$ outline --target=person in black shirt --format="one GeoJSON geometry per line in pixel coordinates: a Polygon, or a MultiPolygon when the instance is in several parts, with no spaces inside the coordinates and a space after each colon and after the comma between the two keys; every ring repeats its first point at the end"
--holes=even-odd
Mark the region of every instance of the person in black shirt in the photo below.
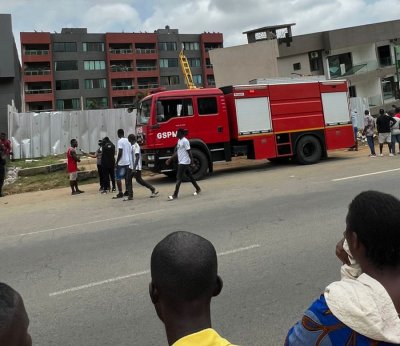
{"type": "Polygon", "coordinates": [[[112,183],[112,191],[116,191],[115,180],[115,146],[108,137],[103,138],[102,152],[101,163],[103,174],[103,182],[104,188],[102,193],[107,193],[110,189],[110,178],[112,183]]]}
{"type": "Polygon", "coordinates": [[[389,156],[393,156],[392,150],[391,137],[391,128],[395,123],[396,125],[396,120],[392,117],[387,114],[384,109],[380,109],[379,112],[379,117],[378,117],[376,122],[377,126],[379,146],[380,152],[380,156],[383,156],[382,152],[383,148],[383,144],[386,142],[388,144],[389,152],[389,156]]]}

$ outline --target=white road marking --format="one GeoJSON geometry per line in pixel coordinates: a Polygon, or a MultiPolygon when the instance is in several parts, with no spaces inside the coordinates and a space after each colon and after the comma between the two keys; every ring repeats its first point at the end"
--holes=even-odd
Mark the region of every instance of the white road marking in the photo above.
{"type": "MultiPolygon", "coordinates": [[[[62,295],[69,293],[78,291],[102,285],[111,283],[128,279],[145,275],[149,274],[151,270],[142,271],[126,275],[108,279],[96,282],[89,283],[84,285],[74,287],[51,293],[49,293],[49,297],[52,297],[62,295]]],[[[259,244],[254,244],[249,246],[235,249],[223,252],[217,254],[217,256],[223,256],[233,254],[258,248],[262,245],[259,244]]]]}
{"type": "Polygon", "coordinates": [[[147,215],[162,211],[163,209],[158,209],[160,210],[156,210],[148,212],[138,213],[121,216],[112,218],[98,220],[87,222],[69,225],[55,228],[47,229],[36,231],[25,233],[15,235],[11,235],[5,236],[0,238],[7,238],[20,237],[39,234],[52,232],[76,227],[83,226],[112,221],[135,217],[138,216],[147,215]]]}
{"type": "Polygon", "coordinates": [[[362,177],[387,173],[398,171],[400,171],[400,168],[396,168],[398,169],[394,169],[388,170],[375,172],[364,174],[352,176],[341,178],[330,180],[334,182],[339,181],[354,179],[362,177]]]}

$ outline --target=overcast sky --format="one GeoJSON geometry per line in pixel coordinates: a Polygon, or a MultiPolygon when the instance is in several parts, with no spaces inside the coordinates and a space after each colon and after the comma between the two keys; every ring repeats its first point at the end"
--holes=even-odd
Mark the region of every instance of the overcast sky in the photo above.
{"type": "Polygon", "coordinates": [[[176,28],[182,33],[220,32],[224,34],[224,47],[246,43],[246,37],[241,32],[259,27],[287,23],[297,23],[293,30],[294,35],[398,19],[400,19],[400,0],[239,0],[102,0],[0,0],[0,13],[11,13],[15,38],[19,48],[19,32],[24,31],[39,31],[60,32],[62,27],[87,27],[89,32],[150,32],[168,25],[172,28],[176,28]]]}

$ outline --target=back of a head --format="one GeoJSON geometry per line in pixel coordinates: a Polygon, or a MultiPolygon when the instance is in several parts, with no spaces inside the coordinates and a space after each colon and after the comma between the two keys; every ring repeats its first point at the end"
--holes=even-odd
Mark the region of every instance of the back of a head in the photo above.
{"type": "Polygon", "coordinates": [[[379,108],[379,115],[384,115],[385,114],[385,110],[381,108],[380,110],[379,108]]]}
{"type": "Polygon", "coordinates": [[[129,134],[128,138],[129,142],[137,141],[136,140],[136,136],[133,134],[129,134]]]}
{"type": "Polygon", "coordinates": [[[152,280],[157,286],[160,293],[170,301],[174,301],[187,302],[204,298],[211,298],[217,279],[217,272],[218,268],[216,251],[211,242],[200,236],[189,232],[174,232],[169,235],[158,243],[154,249],[151,258],[151,270],[152,280]]]}
{"type": "Polygon", "coordinates": [[[365,110],[364,114],[367,115],[369,115],[369,111],[367,110],[365,110]]]}
{"type": "Polygon", "coordinates": [[[122,129],[118,129],[117,134],[119,138],[125,137],[124,136],[124,130],[122,129]]]}
{"type": "Polygon", "coordinates": [[[400,201],[393,196],[385,193],[374,191],[365,191],[356,196],[350,204],[347,219],[347,224],[349,229],[357,234],[360,241],[364,246],[366,250],[366,256],[373,265],[380,268],[400,266],[400,201]]]}
{"type": "Polygon", "coordinates": [[[0,282],[0,345],[19,346],[31,345],[31,340],[29,335],[27,332],[28,323],[25,309],[23,305],[22,299],[16,291],[6,284],[0,282]]]}

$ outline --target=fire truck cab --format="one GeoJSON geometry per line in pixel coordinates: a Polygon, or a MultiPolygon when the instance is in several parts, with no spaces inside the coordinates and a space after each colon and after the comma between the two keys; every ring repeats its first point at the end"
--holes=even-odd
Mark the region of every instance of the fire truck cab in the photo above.
{"type": "Polygon", "coordinates": [[[176,135],[179,128],[187,129],[187,137],[190,141],[195,165],[193,173],[196,178],[200,179],[213,170],[213,163],[220,161],[229,161],[235,156],[245,156],[249,159],[267,159],[271,161],[281,161],[293,158],[301,164],[312,164],[327,156],[327,150],[351,147],[354,143],[354,136],[350,118],[347,81],[310,81],[294,82],[286,82],[229,86],[222,88],[197,89],[165,91],[149,95],[142,100],[138,110],[136,132],[142,142],[143,166],[155,172],[173,175],[176,167],[166,166],[165,161],[173,154],[177,139],[176,135]]]}

